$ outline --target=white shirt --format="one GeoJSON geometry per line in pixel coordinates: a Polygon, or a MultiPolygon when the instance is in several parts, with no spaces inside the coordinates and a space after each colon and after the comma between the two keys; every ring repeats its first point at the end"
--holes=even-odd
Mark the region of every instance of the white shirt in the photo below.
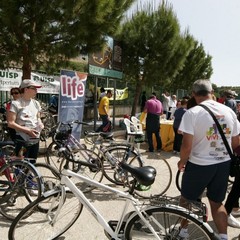
{"type": "MultiPolygon", "coordinates": [[[[189,161],[195,164],[202,165],[209,165],[224,162],[230,160],[230,158],[212,117],[205,109],[200,106],[195,106],[187,111],[183,116],[179,129],[181,131],[193,135],[192,149],[190,154],[189,161]]],[[[235,114],[229,107],[212,100],[208,100],[201,103],[209,107],[216,117],[222,127],[228,142],[231,148],[231,137],[239,135],[240,131],[240,125],[235,114]]]]}
{"type": "Polygon", "coordinates": [[[162,107],[163,105],[163,110],[168,112],[169,110],[169,108],[170,96],[166,96],[165,94],[162,94],[163,98],[162,107]]]}

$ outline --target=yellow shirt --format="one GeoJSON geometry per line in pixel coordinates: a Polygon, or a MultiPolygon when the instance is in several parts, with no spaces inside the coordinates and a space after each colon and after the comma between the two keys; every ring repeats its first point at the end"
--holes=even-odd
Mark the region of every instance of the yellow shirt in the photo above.
{"type": "Polygon", "coordinates": [[[109,110],[109,98],[106,96],[104,96],[101,100],[99,104],[99,108],[98,108],[100,116],[101,115],[106,115],[106,112],[104,110],[104,106],[106,106],[106,110],[108,114],[109,110]]]}

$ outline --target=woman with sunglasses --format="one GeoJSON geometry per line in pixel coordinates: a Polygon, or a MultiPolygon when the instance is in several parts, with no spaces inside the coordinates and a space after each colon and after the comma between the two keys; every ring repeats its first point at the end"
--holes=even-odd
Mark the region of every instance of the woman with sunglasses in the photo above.
{"type": "MultiPolygon", "coordinates": [[[[11,106],[12,101],[19,99],[21,97],[20,88],[15,87],[10,90],[11,98],[11,99],[6,105],[6,118],[8,118],[8,114],[11,106]]],[[[15,141],[16,136],[16,132],[15,129],[11,128],[8,127],[8,132],[12,141],[15,141]]]]}
{"type": "Polygon", "coordinates": [[[10,110],[11,102],[14,100],[16,100],[20,98],[21,96],[20,92],[20,88],[15,87],[11,89],[10,92],[11,97],[11,101],[9,101],[6,105],[6,110],[8,111],[10,110]]]}

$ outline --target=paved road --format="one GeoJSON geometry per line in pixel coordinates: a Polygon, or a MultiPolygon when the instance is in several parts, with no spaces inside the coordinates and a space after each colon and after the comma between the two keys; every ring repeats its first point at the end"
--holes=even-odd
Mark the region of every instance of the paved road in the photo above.
{"type": "MultiPolygon", "coordinates": [[[[83,209],[82,215],[79,218],[73,227],[69,230],[64,235],[59,238],[59,240],[94,240],[102,240],[107,239],[101,227],[86,209],[83,209]]],[[[119,200],[116,200],[116,198],[110,194],[97,191],[94,191],[90,196],[92,202],[97,209],[108,219],[118,219],[119,215],[119,209],[123,206],[123,202],[119,200]]],[[[169,153],[164,152],[160,154],[158,153],[142,153],[146,164],[152,160],[156,160],[162,155],[167,159],[171,166],[173,174],[173,180],[171,185],[168,191],[167,190],[167,195],[172,196],[178,196],[179,194],[178,190],[176,189],[174,180],[175,180],[176,167],[178,159],[178,156],[173,155],[169,153]]],[[[0,240],[8,240],[7,235],[10,224],[7,220],[0,216],[0,240]]],[[[238,236],[240,233],[240,229],[229,228],[229,239],[233,239],[238,240],[238,236]]],[[[211,215],[209,219],[210,224],[214,227],[213,225],[211,215]]],[[[40,158],[39,161],[44,161],[44,158],[40,158]]],[[[207,199],[203,199],[204,202],[207,203],[207,199]]],[[[32,239],[34,240],[34,235],[32,239]]]]}

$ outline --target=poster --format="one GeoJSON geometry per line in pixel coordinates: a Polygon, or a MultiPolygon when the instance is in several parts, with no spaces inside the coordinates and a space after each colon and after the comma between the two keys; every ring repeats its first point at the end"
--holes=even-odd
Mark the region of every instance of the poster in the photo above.
{"type": "MultiPolygon", "coordinates": [[[[73,71],[65,70],[61,70],[60,81],[59,109],[58,121],[65,123],[69,123],[77,120],[82,121],[83,117],[85,97],[85,92],[87,76],[87,73],[82,73],[73,71]]],[[[78,140],[80,139],[82,126],[81,124],[74,124],[72,133],[74,137],[78,140]]]]}
{"type": "Polygon", "coordinates": [[[88,61],[89,59],[89,73],[93,75],[109,77],[115,78],[122,79],[123,75],[122,70],[122,49],[121,42],[117,41],[110,37],[106,37],[106,42],[103,47],[101,51],[89,54],[88,61]]]}
{"type": "MultiPolygon", "coordinates": [[[[31,75],[31,79],[42,86],[42,88],[38,89],[38,93],[58,94],[59,92],[59,84],[60,86],[59,80],[59,76],[50,76],[46,74],[36,72],[32,72],[31,75]]],[[[17,69],[8,69],[4,70],[0,70],[0,91],[10,91],[11,88],[15,87],[19,87],[22,81],[22,71],[17,69]]]]}

